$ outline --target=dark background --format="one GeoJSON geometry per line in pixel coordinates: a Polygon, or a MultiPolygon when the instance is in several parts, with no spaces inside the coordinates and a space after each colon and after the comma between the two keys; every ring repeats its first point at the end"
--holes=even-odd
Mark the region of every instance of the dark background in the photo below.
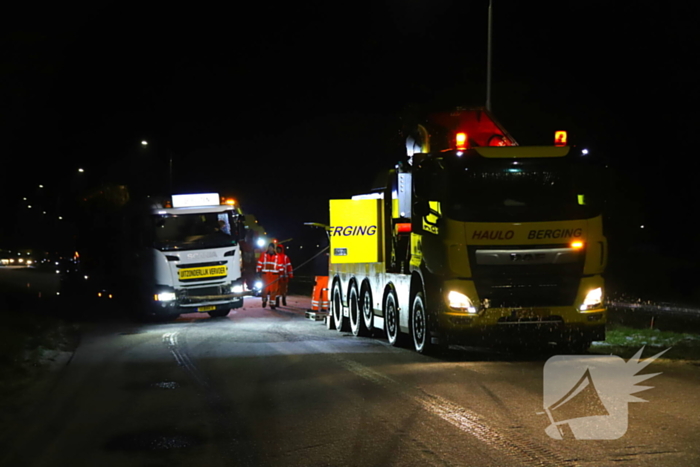
{"type": "MultiPolygon", "coordinates": [[[[366,191],[378,171],[394,166],[402,146],[399,117],[409,108],[471,106],[485,104],[488,0],[470,1],[426,0],[378,0],[371,2],[200,2],[194,3],[107,1],[87,3],[34,4],[9,9],[3,20],[0,71],[0,144],[4,214],[0,229],[0,248],[61,248],[62,226],[70,225],[75,201],[86,189],[108,182],[125,183],[135,195],[170,192],[169,159],[173,161],[172,192],[215,191],[235,197],[277,239],[305,237],[304,221],[327,222],[327,200],[366,191]]],[[[698,260],[696,133],[698,128],[698,6],[689,2],[533,2],[494,0],[492,110],[520,144],[551,144],[554,130],[567,129],[573,143],[608,161],[610,185],[608,220],[611,251],[642,252],[694,262],[698,260]]]]}

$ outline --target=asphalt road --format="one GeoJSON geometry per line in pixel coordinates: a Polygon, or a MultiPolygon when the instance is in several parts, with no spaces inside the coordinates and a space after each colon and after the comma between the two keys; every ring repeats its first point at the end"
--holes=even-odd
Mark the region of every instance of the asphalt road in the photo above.
{"type": "Polygon", "coordinates": [[[276,466],[405,465],[503,466],[700,465],[700,416],[700,368],[692,364],[657,360],[641,373],[662,373],[645,384],[655,387],[637,395],[648,403],[629,403],[629,422],[625,436],[612,440],[551,439],[545,432],[550,420],[543,412],[543,370],[548,356],[528,356],[459,346],[438,357],[421,356],[409,349],[390,347],[383,338],[362,338],[326,329],[323,324],[303,318],[310,299],[291,296],[288,307],[262,309],[260,299],[247,299],[244,309],[233,311],[224,319],[211,319],[206,315],[184,315],[173,323],[139,324],[117,317],[85,323],[81,343],[70,362],[59,372],[51,388],[3,432],[0,466],[193,466],[272,465],[276,466]]]}

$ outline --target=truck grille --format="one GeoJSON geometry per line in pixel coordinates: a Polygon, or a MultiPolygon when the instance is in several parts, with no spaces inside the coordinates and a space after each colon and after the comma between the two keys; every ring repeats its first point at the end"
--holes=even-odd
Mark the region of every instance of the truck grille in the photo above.
{"type": "MultiPolygon", "coordinates": [[[[476,250],[488,249],[488,246],[469,246],[469,252],[472,275],[478,295],[481,300],[488,299],[490,308],[508,308],[562,306],[573,306],[575,300],[583,270],[585,254],[581,254],[576,262],[564,264],[502,265],[480,265],[476,263],[476,250]]],[[[549,248],[561,248],[567,245],[539,245],[535,246],[509,246],[508,249],[549,248]]],[[[498,249],[503,247],[492,247],[498,249]]]]}
{"type": "Polygon", "coordinates": [[[228,299],[231,297],[228,287],[221,285],[214,285],[216,286],[201,287],[187,288],[180,291],[178,298],[183,304],[196,303],[215,300],[228,299]]]}

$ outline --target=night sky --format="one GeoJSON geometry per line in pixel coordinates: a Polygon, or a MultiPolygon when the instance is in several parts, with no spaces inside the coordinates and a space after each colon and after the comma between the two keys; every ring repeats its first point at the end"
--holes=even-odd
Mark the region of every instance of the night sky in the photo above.
{"type": "MultiPolygon", "coordinates": [[[[174,192],[215,191],[233,196],[277,238],[301,235],[303,221],[327,221],[327,200],[366,191],[378,171],[392,167],[401,146],[398,117],[407,109],[485,105],[488,1],[378,0],[371,2],[196,2],[94,2],[16,7],[5,16],[0,45],[0,153],[2,157],[2,197],[9,213],[0,232],[3,243],[14,244],[12,219],[21,219],[22,196],[37,200],[50,212],[67,209],[77,188],[107,182],[126,183],[136,191],[155,193],[168,191],[168,161],[172,156],[174,192]]],[[[698,110],[698,5],[690,2],[534,2],[494,0],[492,111],[521,144],[551,144],[553,131],[567,128],[577,144],[607,158],[615,183],[615,221],[621,234],[680,253],[678,246],[699,240],[694,215],[700,198],[696,189],[698,110]],[[639,223],[647,228],[640,237],[639,223]]]]}

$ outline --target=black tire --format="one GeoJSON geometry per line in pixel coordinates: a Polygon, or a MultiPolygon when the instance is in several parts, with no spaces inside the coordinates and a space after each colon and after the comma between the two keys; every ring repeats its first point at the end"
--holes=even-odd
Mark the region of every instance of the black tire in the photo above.
{"type": "Polygon", "coordinates": [[[348,325],[343,315],[342,306],[342,302],[340,289],[337,283],[333,286],[332,302],[331,300],[332,315],[335,329],[339,332],[347,332],[348,325]]]}
{"type": "Polygon", "coordinates": [[[360,332],[360,320],[358,298],[356,288],[352,286],[348,296],[348,305],[350,328],[351,333],[355,336],[359,336],[360,332]]]}
{"type": "Polygon", "coordinates": [[[359,299],[356,287],[352,286],[349,296],[349,303],[348,303],[350,319],[350,330],[354,336],[367,336],[367,330],[365,326],[360,306],[359,299]]]}
{"type": "Polygon", "coordinates": [[[394,291],[389,291],[386,296],[384,303],[384,312],[385,330],[389,344],[393,346],[398,346],[400,343],[400,338],[399,315],[397,300],[394,291]]]}
{"type": "Polygon", "coordinates": [[[360,306],[359,306],[362,313],[362,319],[364,327],[366,330],[368,335],[372,335],[374,328],[374,315],[372,301],[372,297],[371,290],[366,286],[361,293],[360,306]]]}
{"type": "Polygon", "coordinates": [[[333,316],[333,314],[329,311],[324,319],[326,326],[327,330],[334,330],[335,328],[335,322],[333,316]]]}
{"type": "Polygon", "coordinates": [[[423,354],[430,352],[432,349],[430,331],[429,320],[425,304],[424,292],[420,291],[414,295],[411,306],[410,325],[412,339],[414,348],[416,352],[423,354]]]}
{"type": "Polygon", "coordinates": [[[224,309],[226,310],[221,310],[211,311],[207,313],[213,318],[218,318],[225,317],[229,314],[230,310],[228,309],[224,309]]]}

